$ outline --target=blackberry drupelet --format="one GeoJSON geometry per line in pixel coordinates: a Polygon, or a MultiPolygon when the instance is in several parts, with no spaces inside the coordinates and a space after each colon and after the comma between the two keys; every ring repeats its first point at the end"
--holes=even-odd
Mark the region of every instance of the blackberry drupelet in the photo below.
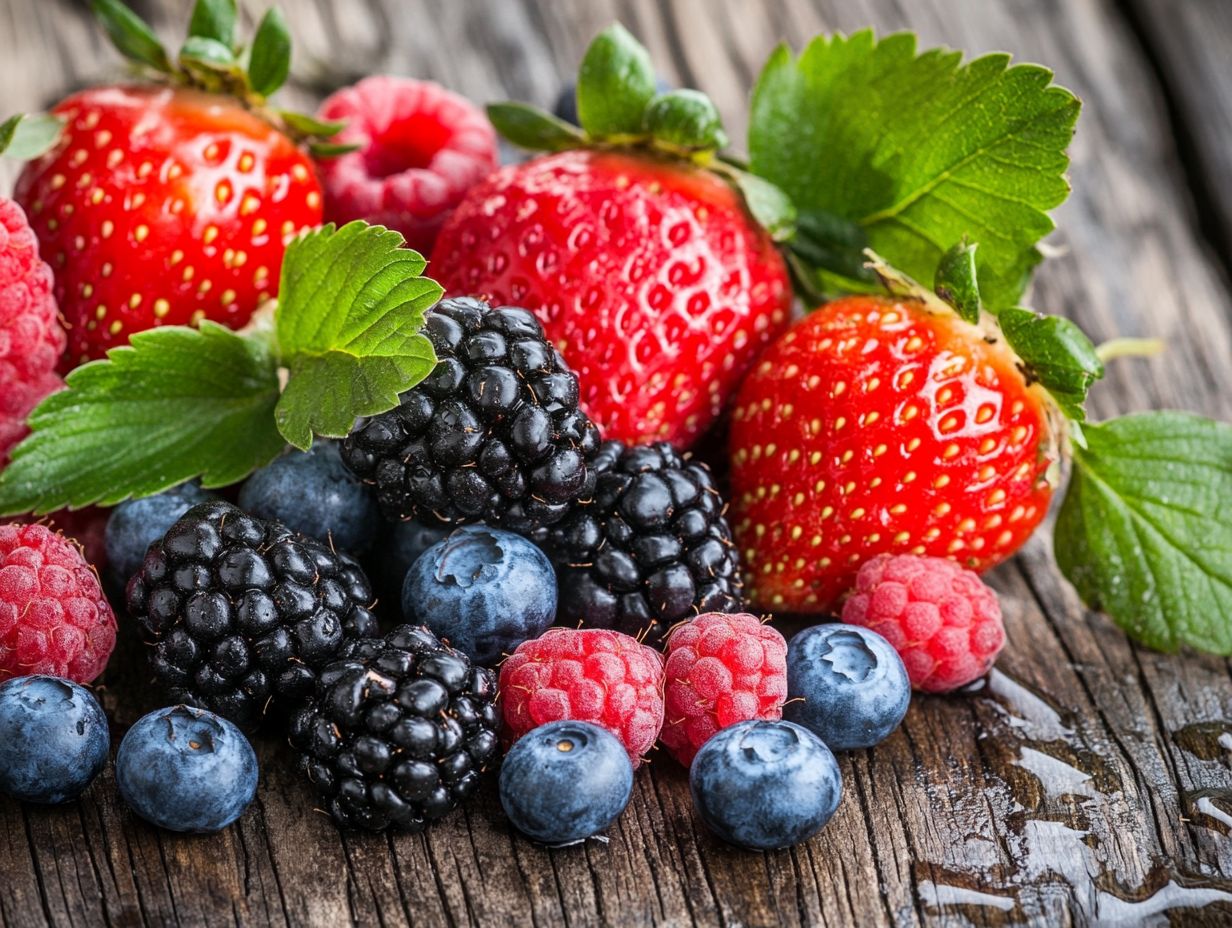
{"type": "Polygon", "coordinates": [[[449,523],[481,521],[524,533],[558,522],[578,500],[589,498],[595,481],[590,464],[600,444],[599,432],[579,406],[578,382],[531,312],[517,307],[493,307],[475,298],[442,300],[427,316],[425,331],[435,347],[438,363],[431,376],[402,395],[400,407],[362,421],[343,444],[343,459],[356,475],[377,487],[378,502],[387,518],[404,520],[431,517],[449,523]]]}
{"type": "Polygon", "coordinates": [[[210,501],[191,508],[150,548],[140,570],[130,579],[126,593],[128,610],[152,639],[151,667],[174,701],[209,710],[250,728],[271,708],[290,708],[313,695],[318,669],[335,658],[345,641],[378,634],[369,581],[355,561],[278,523],[259,520],[226,501],[210,501]]]}
{"type": "Polygon", "coordinates": [[[537,535],[557,564],[561,597],[557,615],[566,623],[581,621],[586,625],[613,628],[659,645],[672,624],[701,612],[741,612],[743,604],[738,560],[724,512],[724,504],[705,465],[683,459],[669,443],[627,447],[618,441],[605,441],[593,465],[598,477],[592,503],[581,506],[552,530],[537,535]]]}
{"type": "Polygon", "coordinates": [[[301,753],[304,772],[328,803],[332,816],[344,826],[380,831],[389,828],[417,832],[449,812],[474,792],[486,767],[498,754],[496,679],[491,671],[471,664],[463,654],[442,644],[426,627],[402,625],[384,638],[347,642],[339,659],[321,671],[316,698],[298,711],[292,719],[291,742],[301,753]]]}

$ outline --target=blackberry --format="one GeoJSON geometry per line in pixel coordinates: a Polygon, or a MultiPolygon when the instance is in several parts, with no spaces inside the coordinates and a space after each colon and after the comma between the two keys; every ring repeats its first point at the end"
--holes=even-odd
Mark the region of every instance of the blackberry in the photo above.
{"type": "Polygon", "coordinates": [[[303,771],[328,803],[332,816],[344,826],[380,831],[390,827],[415,832],[448,813],[475,791],[483,771],[498,755],[496,680],[492,671],[471,664],[463,654],[442,644],[426,627],[402,625],[384,638],[347,642],[339,659],[321,671],[316,698],[293,715],[290,741],[300,752],[303,771]]]}
{"type": "Polygon", "coordinates": [[[555,528],[535,535],[557,563],[561,598],[557,613],[564,619],[618,630],[659,644],[672,624],[701,612],[741,612],[743,605],[739,567],[723,502],[704,464],[684,460],[669,443],[627,447],[616,441],[604,442],[594,464],[598,479],[592,502],[579,507],[555,528]]]}
{"type": "Polygon", "coordinates": [[[207,709],[249,728],[259,721],[270,706],[288,708],[313,695],[318,669],[336,657],[345,640],[378,634],[371,590],[365,574],[353,560],[278,523],[258,519],[221,500],[197,505],[184,514],[150,550],[126,589],[127,608],[151,638],[153,672],[175,702],[207,709]]]}
{"type": "Polygon", "coordinates": [[[445,299],[426,315],[425,332],[434,345],[439,363],[425,381],[403,394],[398,408],[360,422],[343,444],[343,460],[363,480],[376,486],[378,501],[387,519],[435,519],[447,523],[482,521],[523,533],[558,522],[579,499],[589,498],[595,481],[590,465],[600,443],[598,430],[578,406],[579,383],[530,311],[516,307],[492,307],[476,298],[445,299]]]}

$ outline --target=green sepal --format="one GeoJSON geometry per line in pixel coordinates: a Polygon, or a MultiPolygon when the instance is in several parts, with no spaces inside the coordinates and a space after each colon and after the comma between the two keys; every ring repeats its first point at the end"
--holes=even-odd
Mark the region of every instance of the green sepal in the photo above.
{"type": "Polygon", "coordinates": [[[56,115],[40,113],[28,115],[17,114],[0,124],[0,155],[18,160],[31,160],[40,156],[50,150],[58,142],[65,119],[56,115]]]}
{"type": "Polygon", "coordinates": [[[1079,423],[1085,421],[1084,403],[1090,386],[1104,375],[1104,367],[1091,341],[1076,324],[1062,317],[1043,315],[1021,307],[1002,310],[996,317],[1009,345],[1027,367],[1028,375],[1044,386],[1067,417],[1079,423]]]}
{"type": "Polygon", "coordinates": [[[319,119],[312,115],[296,111],[283,109],[276,111],[278,115],[292,132],[304,137],[314,137],[329,138],[343,130],[347,125],[346,121],[328,121],[319,119]]]}
{"type": "Polygon", "coordinates": [[[728,180],[740,193],[751,216],[776,241],[782,242],[790,240],[796,233],[797,212],[793,203],[777,186],[726,161],[717,161],[711,166],[714,171],[728,180]]]}
{"type": "Polygon", "coordinates": [[[934,290],[944,300],[951,305],[961,318],[970,323],[979,322],[981,302],[977,278],[976,259],[977,243],[968,243],[965,239],[952,247],[942,258],[935,275],[934,290]]]}
{"type": "Polygon", "coordinates": [[[1183,646],[1222,655],[1232,654],[1232,465],[1232,426],[1187,413],[1156,412],[1126,416],[1086,427],[1087,448],[1074,448],[1071,482],[1055,524],[1054,546],[1057,563],[1087,606],[1105,611],[1131,638],[1159,651],[1174,651],[1183,646]]]}
{"type": "Polygon", "coordinates": [[[601,139],[619,136],[636,136],[642,133],[644,112],[656,93],[654,71],[648,51],[620,24],[616,23],[601,32],[591,43],[580,66],[577,88],[578,115],[581,126],[589,135],[601,139]]]}
{"type": "Polygon", "coordinates": [[[646,106],[643,118],[643,130],[651,136],[656,146],[681,154],[718,150],[727,145],[728,141],[718,109],[708,96],[696,90],[681,89],[658,95],[646,106]]]}
{"type": "Polygon", "coordinates": [[[233,74],[240,74],[239,62],[231,48],[218,40],[201,36],[189,36],[183,45],[178,56],[181,65],[187,68],[198,67],[210,71],[233,74]]]}
{"type": "Polygon", "coordinates": [[[337,143],[322,141],[311,141],[308,145],[309,152],[315,159],[324,159],[336,157],[359,150],[363,147],[361,143],[337,143]]]}
{"type": "Polygon", "coordinates": [[[531,151],[562,151],[584,146],[587,138],[578,128],[536,107],[514,102],[502,102],[490,105],[486,108],[488,117],[497,131],[512,144],[531,151]]]}
{"type": "Polygon", "coordinates": [[[104,27],[115,47],[127,58],[135,62],[146,65],[162,73],[171,73],[174,69],[165,49],[149,25],[120,0],[91,0],[91,9],[104,27]]]}
{"type": "Polygon", "coordinates": [[[270,96],[281,87],[289,75],[291,55],[291,43],[289,30],[282,14],[277,8],[270,8],[261,20],[251,46],[248,70],[249,83],[254,92],[264,97],[270,96]]]}
{"type": "Polygon", "coordinates": [[[230,50],[234,51],[234,33],[237,16],[236,0],[196,0],[189,26],[189,36],[214,40],[230,50]]]}
{"type": "Polygon", "coordinates": [[[810,209],[799,211],[796,224],[796,233],[790,244],[791,250],[804,265],[814,272],[819,270],[850,282],[843,285],[843,289],[858,289],[861,285],[865,288],[876,283],[877,277],[866,264],[865,253],[868,246],[868,236],[858,224],[822,210],[810,209]]]}

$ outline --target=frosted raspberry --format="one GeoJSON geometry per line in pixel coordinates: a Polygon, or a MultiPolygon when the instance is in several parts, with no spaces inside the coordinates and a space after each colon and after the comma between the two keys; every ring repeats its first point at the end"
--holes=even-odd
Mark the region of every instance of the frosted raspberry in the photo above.
{"type": "Polygon", "coordinates": [[[675,628],[667,639],[667,661],[665,673],[665,720],[660,739],[669,752],[683,765],[689,767],[697,751],[716,731],[745,720],[780,720],[787,691],[786,662],[787,643],[780,633],[749,614],[707,613],[675,628]]]}
{"type": "Polygon", "coordinates": [[[499,164],[495,132],[482,111],[463,98],[433,83],[388,76],[373,76],[337,92],[324,101],[319,111],[320,119],[346,121],[347,126],[336,140],[362,146],[355,152],[319,161],[319,171],[326,196],[325,219],[340,223],[361,219],[397,230],[405,236],[409,246],[427,255],[444,220],[472,186],[485,179],[499,164]]]}
{"type": "Polygon", "coordinates": [[[926,692],[948,692],[976,680],[991,669],[1004,644],[1005,636],[1000,607],[995,593],[972,572],[947,559],[909,555],[881,555],[865,563],[857,574],[855,590],[845,603],[842,614],[843,622],[864,626],[882,634],[900,654],[914,688],[926,692]]]}
{"type": "Polygon", "coordinates": [[[574,629],[552,628],[539,638],[522,643],[502,665],[499,681],[500,696],[507,737],[511,743],[534,728],[549,722],[568,719],[592,722],[609,730],[622,741],[635,768],[657,740],[664,718],[662,654],[627,635],[604,629],[574,629]]]}
{"type": "Polygon", "coordinates": [[[73,542],[41,525],[0,524],[0,681],[16,676],[47,674],[87,684],[103,671],[116,641],[116,621],[96,575],[73,542]]]}
{"type": "Polygon", "coordinates": [[[56,304],[52,295],[52,270],[39,257],[37,241],[20,206],[10,199],[0,197],[0,386],[0,470],[8,463],[9,452],[27,433],[25,421],[30,411],[47,395],[63,386],[55,367],[65,347],[65,333],[59,324],[56,304]]]}

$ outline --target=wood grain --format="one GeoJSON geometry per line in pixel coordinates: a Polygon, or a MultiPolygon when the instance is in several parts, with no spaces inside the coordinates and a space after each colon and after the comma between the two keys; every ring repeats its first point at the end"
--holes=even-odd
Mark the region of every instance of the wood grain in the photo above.
{"type": "MultiPolygon", "coordinates": [[[[664,757],[638,777],[632,804],[606,842],[549,852],[511,834],[490,785],[474,803],[422,837],[379,837],[341,833],[319,812],[277,738],[259,741],[264,775],[257,802],[236,827],[215,838],[184,838],[158,832],[137,821],[117,800],[110,772],[78,804],[49,811],[0,800],[0,921],[7,925],[487,925],[695,925],[1134,924],[1159,920],[1225,925],[1232,916],[1232,756],[1217,742],[1232,720],[1232,683],[1228,661],[1191,655],[1161,656],[1133,646],[1105,618],[1085,612],[1051,564],[1049,538],[1042,532],[1017,559],[991,575],[1005,603],[1010,642],[998,671],[977,691],[947,698],[917,698],[901,730],[879,748],[842,758],[846,792],[839,814],[819,837],[797,848],[765,855],[735,851],[709,837],[692,814],[684,774],[664,757]]],[[[1161,405],[1232,418],[1232,298],[1227,275],[1232,202],[1225,190],[1232,140],[1232,103],[1226,57],[1232,42],[1232,18],[1220,0],[1163,5],[1147,0],[1028,3],[1024,0],[765,0],[479,0],[283,1],[298,40],[293,96],[306,103],[360,74],[384,71],[434,78],[482,102],[510,96],[549,105],[595,31],[618,17],[645,41],[668,79],[706,90],[718,101],[733,139],[743,138],[745,98],[761,62],[780,39],[798,47],[822,29],[914,28],[926,44],[946,43],[975,53],[999,48],[1047,64],[1086,101],[1073,151],[1073,196],[1058,213],[1057,256],[1040,272],[1033,303],[1078,320],[1097,341],[1115,334],[1157,335],[1170,343],[1162,359],[1119,362],[1092,398],[1097,417],[1161,405]]],[[[9,0],[0,6],[0,112],[37,108],[116,66],[79,5],[68,0],[9,0]]],[[[117,735],[153,703],[137,642],[126,638],[108,674],[105,698],[117,735]]],[[[187,5],[148,1],[143,10],[168,36],[177,33],[187,5]]]]}

